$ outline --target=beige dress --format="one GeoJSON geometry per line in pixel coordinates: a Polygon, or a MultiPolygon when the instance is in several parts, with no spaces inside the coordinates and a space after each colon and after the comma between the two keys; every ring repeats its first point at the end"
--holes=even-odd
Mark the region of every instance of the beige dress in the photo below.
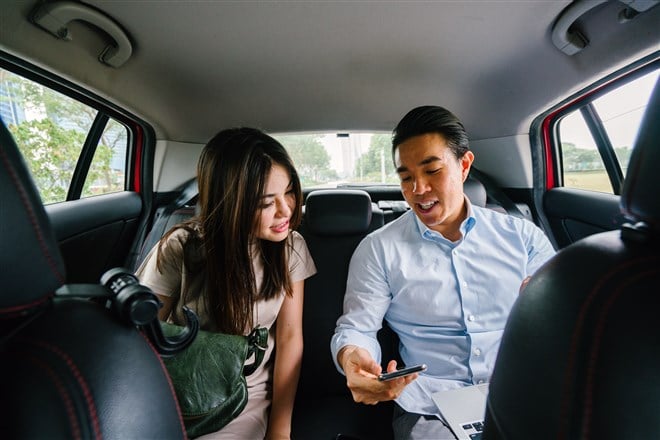
{"type": "MultiPolygon", "coordinates": [[[[269,335],[268,348],[262,364],[253,374],[247,377],[248,391],[248,404],[240,415],[221,430],[215,433],[204,435],[202,439],[226,439],[249,440],[263,439],[267,430],[268,414],[272,391],[273,350],[275,345],[275,322],[284,298],[284,291],[279,297],[266,301],[258,301],[254,310],[254,326],[264,326],[270,328],[269,335]]],[[[136,273],[142,283],[158,294],[178,298],[186,289],[199,289],[202,284],[200,279],[190,279],[183,268],[181,240],[186,238],[187,232],[180,229],[171,235],[163,247],[162,274],[156,268],[157,244],[150,252],[136,273]]],[[[289,269],[292,282],[301,281],[316,273],[316,269],[303,237],[293,230],[287,239],[292,246],[289,246],[289,269]]],[[[198,314],[202,329],[212,330],[208,314],[201,302],[186,304],[198,314]]],[[[253,266],[259,291],[263,276],[263,265],[260,259],[253,259],[253,266]]]]}

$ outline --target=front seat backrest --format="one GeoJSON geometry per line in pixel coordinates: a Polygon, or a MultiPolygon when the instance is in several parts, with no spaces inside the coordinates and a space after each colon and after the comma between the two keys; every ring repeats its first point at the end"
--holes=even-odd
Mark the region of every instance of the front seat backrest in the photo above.
{"type": "Polygon", "coordinates": [[[54,292],[66,281],[64,265],[51,227],[39,196],[14,142],[4,124],[0,124],[0,204],[2,211],[0,218],[0,365],[0,438],[97,439],[184,438],[185,434],[176,400],[168,376],[158,355],[142,334],[96,302],[75,298],[54,298],[54,292]]]}
{"type": "Polygon", "coordinates": [[[657,193],[660,186],[660,175],[657,170],[660,157],[660,84],[657,83],[647,108],[631,158],[621,201],[622,212],[630,222],[620,230],[593,235],[563,249],[534,275],[514,306],[506,326],[491,382],[483,439],[637,439],[660,438],[660,331],[656,320],[660,302],[660,198],[657,193]]]}

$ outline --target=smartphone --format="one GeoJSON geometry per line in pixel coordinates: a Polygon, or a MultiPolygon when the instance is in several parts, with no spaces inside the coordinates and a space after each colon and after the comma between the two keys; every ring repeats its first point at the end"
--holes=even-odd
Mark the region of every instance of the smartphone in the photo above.
{"type": "Polygon", "coordinates": [[[378,380],[382,381],[386,381],[391,380],[395,378],[402,377],[414,373],[424,371],[428,368],[425,364],[420,364],[412,366],[403,368],[390,373],[383,373],[378,376],[378,380]]]}

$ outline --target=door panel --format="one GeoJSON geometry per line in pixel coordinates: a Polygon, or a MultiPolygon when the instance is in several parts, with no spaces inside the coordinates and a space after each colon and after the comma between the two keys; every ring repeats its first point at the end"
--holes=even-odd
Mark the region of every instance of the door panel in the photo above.
{"type": "Polygon", "coordinates": [[[68,283],[97,283],[104,272],[113,267],[123,266],[131,245],[136,237],[138,222],[142,209],[142,202],[139,194],[132,192],[122,192],[55,204],[45,206],[57,238],[66,267],[68,283]]]}
{"type": "Polygon", "coordinates": [[[619,204],[620,197],[612,194],[568,188],[554,188],[545,193],[544,200],[545,212],[554,236],[560,248],[564,247],[586,236],[615,229],[623,224],[624,218],[620,211],[619,204]]]}

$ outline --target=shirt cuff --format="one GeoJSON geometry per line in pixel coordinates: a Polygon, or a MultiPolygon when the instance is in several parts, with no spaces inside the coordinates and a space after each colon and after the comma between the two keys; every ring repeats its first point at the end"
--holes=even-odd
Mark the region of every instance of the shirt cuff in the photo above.
{"type": "Polygon", "coordinates": [[[377,339],[373,338],[355,330],[342,330],[333,335],[331,342],[331,350],[333,361],[337,369],[340,373],[344,374],[342,367],[338,364],[337,356],[339,352],[344,347],[348,345],[353,345],[367,350],[376,362],[380,364],[381,360],[381,349],[377,339]]]}

